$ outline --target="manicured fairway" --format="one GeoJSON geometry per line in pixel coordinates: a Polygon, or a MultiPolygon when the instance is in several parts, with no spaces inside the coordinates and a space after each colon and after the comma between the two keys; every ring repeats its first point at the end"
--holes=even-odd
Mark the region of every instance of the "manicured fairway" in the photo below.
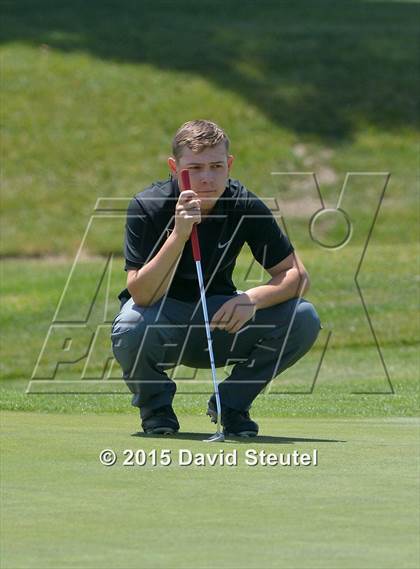
{"type": "Polygon", "coordinates": [[[417,495],[418,420],[405,418],[352,419],[283,419],[265,418],[261,420],[261,437],[253,441],[208,445],[200,439],[212,430],[205,417],[182,417],[183,434],[176,438],[148,438],[133,435],[138,427],[135,415],[66,415],[3,412],[2,417],[2,528],[2,568],[75,567],[79,568],[182,567],[320,567],[357,568],[419,567],[417,503],[413,498],[417,495]],[[318,467],[245,466],[245,451],[249,448],[277,453],[318,450],[318,467]],[[189,449],[194,453],[238,450],[238,466],[177,466],[179,448],[189,449]],[[171,466],[122,466],[122,451],[129,449],[170,449],[173,461],[171,466]],[[113,449],[119,456],[116,466],[106,467],[101,465],[97,456],[103,448],[113,449]]]}

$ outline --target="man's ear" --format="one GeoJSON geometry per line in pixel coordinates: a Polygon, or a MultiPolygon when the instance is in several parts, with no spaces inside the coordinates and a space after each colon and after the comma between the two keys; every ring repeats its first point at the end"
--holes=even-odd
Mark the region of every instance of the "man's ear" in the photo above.
{"type": "Polygon", "coordinates": [[[234,160],[234,156],[233,155],[229,155],[227,160],[228,170],[230,171],[232,164],[234,160]]]}
{"type": "Polygon", "coordinates": [[[177,175],[177,167],[175,158],[174,158],[171,156],[170,156],[167,161],[168,165],[170,170],[173,175],[177,175]]]}

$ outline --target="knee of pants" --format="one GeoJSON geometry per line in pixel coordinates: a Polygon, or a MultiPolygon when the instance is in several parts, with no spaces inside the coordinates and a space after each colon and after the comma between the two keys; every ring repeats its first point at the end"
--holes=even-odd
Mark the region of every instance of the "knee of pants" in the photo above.
{"type": "Polygon", "coordinates": [[[157,324],[156,318],[159,310],[155,307],[143,308],[131,303],[130,307],[125,305],[114,321],[112,327],[111,336],[114,352],[124,350],[128,350],[132,351],[138,348],[144,336],[149,325],[157,324]]]}
{"type": "Polygon", "coordinates": [[[313,345],[318,335],[321,328],[321,324],[320,319],[313,305],[306,301],[301,301],[296,311],[293,327],[298,329],[300,340],[304,346],[308,348],[313,345]]]}

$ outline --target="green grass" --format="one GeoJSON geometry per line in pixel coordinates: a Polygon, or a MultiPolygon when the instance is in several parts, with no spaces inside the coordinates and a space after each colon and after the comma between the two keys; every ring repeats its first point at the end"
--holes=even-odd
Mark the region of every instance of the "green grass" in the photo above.
{"type": "Polygon", "coordinates": [[[401,418],[371,420],[267,419],[261,420],[262,438],[244,443],[231,441],[220,445],[207,445],[200,440],[212,431],[204,418],[183,417],[184,435],[177,438],[146,438],[129,436],[137,430],[129,416],[75,416],[2,413],[2,451],[8,458],[0,464],[3,487],[7,489],[2,498],[2,567],[49,568],[65,567],[106,568],[154,567],[158,568],[269,567],[306,568],[417,568],[419,559],[418,539],[419,523],[414,495],[418,490],[417,468],[414,459],[418,442],[418,420],[401,418]],[[245,451],[249,448],[277,453],[319,451],[319,465],[303,467],[245,466],[245,451]],[[181,467],[176,464],[180,447],[196,452],[238,451],[238,467],[181,467]],[[173,461],[171,466],[124,467],[121,463],[124,449],[171,449],[173,461]],[[120,457],[114,467],[102,467],[97,457],[103,448],[112,448],[120,457]]]}
{"type": "MultiPolygon", "coordinates": [[[[415,103],[417,91],[416,4],[403,2],[335,2],[328,0],[306,4],[265,0],[256,11],[253,1],[212,2],[125,2],[123,7],[113,3],[54,1],[8,3],[1,35],[2,81],[2,195],[4,214],[0,252],[5,255],[75,254],[98,196],[130,198],[153,180],[166,177],[171,138],[181,123],[194,117],[209,117],[223,125],[230,135],[236,161],[232,174],[259,195],[277,197],[287,220],[293,220],[295,231],[304,232],[311,214],[320,206],[310,175],[275,177],[271,172],[315,172],[319,178],[325,202],[333,207],[347,172],[391,172],[375,235],[380,243],[403,245],[411,239],[419,217],[416,190],[418,114],[415,103]]],[[[384,183],[383,177],[353,176],[344,205],[357,229],[352,240],[363,243],[384,183]]],[[[121,232],[102,230],[90,244],[90,253],[121,251],[121,232]]]]}

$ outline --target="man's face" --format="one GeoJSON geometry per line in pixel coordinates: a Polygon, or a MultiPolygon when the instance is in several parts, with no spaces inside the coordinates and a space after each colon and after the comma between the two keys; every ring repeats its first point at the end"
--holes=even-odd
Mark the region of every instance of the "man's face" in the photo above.
{"type": "Polygon", "coordinates": [[[214,206],[218,199],[224,192],[231,165],[233,161],[233,156],[227,156],[225,144],[221,143],[213,147],[206,148],[199,153],[195,153],[187,147],[184,147],[181,157],[176,162],[172,157],[167,161],[173,174],[177,177],[182,169],[189,169],[192,190],[196,192],[201,202],[201,209],[202,213],[208,213],[214,206]]]}

